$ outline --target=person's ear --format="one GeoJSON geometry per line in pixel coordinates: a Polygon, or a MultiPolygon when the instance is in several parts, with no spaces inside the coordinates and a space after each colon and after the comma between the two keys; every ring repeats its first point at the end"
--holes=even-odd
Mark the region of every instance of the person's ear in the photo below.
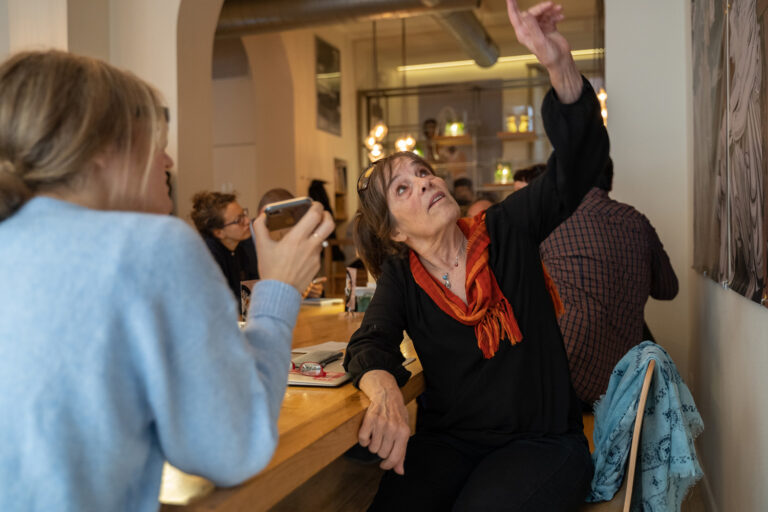
{"type": "Polygon", "coordinates": [[[404,242],[407,240],[407,236],[397,228],[394,228],[390,236],[391,239],[396,242],[404,242]]]}
{"type": "Polygon", "coordinates": [[[211,231],[211,232],[215,238],[220,239],[224,238],[224,231],[222,228],[218,228],[211,231]]]}

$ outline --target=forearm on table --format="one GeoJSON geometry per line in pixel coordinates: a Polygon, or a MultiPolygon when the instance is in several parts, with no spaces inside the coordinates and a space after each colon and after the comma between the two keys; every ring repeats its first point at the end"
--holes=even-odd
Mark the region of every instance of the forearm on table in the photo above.
{"type": "Polygon", "coordinates": [[[372,401],[377,400],[382,401],[398,395],[402,401],[402,394],[395,378],[390,372],[383,370],[370,370],[361,377],[359,383],[360,388],[372,401]]]}

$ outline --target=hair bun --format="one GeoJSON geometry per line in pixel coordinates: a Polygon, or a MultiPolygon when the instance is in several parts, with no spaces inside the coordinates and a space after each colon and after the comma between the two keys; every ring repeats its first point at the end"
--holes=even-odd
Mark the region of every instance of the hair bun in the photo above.
{"type": "Polygon", "coordinates": [[[12,215],[16,211],[30,198],[32,194],[30,189],[21,176],[16,172],[14,164],[6,158],[0,158],[0,221],[4,220],[12,215]]]}

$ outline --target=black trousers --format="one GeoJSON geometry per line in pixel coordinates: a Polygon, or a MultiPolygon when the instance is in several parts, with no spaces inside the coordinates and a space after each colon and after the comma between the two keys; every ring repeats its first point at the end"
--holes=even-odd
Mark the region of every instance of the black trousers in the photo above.
{"type": "Polygon", "coordinates": [[[515,440],[496,448],[492,448],[459,440],[448,435],[418,433],[409,440],[405,462],[405,476],[389,471],[385,474],[369,511],[515,511],[575,511],[583,502],[589,490],[594,468],[585,438],[582,433],[515,440]]]}

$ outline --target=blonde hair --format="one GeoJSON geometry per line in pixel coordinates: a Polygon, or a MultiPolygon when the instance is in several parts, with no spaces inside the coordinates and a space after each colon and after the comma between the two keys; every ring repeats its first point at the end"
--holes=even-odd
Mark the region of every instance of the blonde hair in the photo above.
{"type": "Polygon", "coordinates": [[[166,112],[161,105],[158,94],[152,87],[133,75],[101,61],[52,50],[44,52],[25,52],[14,55],[0,66],[0,221],[9,217],[36,193],[62,186],[76,186],[87,174],[95,157],[103,151],[113,151],[127,163],[131,158],[144,167],[146,180],[160,125],[166,112]]]}

